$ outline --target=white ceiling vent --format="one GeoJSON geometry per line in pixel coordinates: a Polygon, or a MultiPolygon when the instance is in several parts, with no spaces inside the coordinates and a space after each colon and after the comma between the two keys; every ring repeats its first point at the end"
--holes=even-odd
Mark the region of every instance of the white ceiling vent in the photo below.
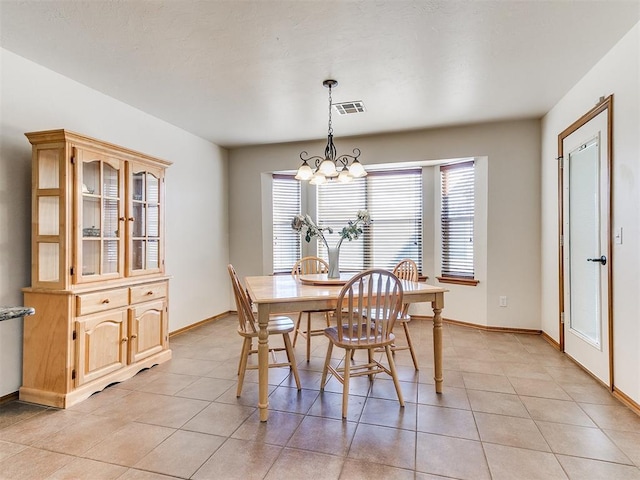
{"type": "Polygon", "coordinates": [[[341,115],[354,114],[361,113],[365,112],[365,108],[362,101],[353,101],[347,102],[337,103],[333,104],[337,112],[341,115]]]}

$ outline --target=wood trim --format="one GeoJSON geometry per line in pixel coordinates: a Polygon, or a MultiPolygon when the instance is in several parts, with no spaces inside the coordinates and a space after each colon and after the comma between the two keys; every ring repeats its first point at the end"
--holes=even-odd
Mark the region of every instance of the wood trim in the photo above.
{"type": "Polygon", "coordinates": [[[604,382],[600,379],[597,377],[580,363],[570,355],[566,353],[563,354],[578,367],[587,374],[600,385],[605,388],[611,392],[612,392],[611,388],[604,382]]]}
{"type": "Polygon", "coordinates": [[[541,330],[541,334],[542,338],[546,340],[549,344],[555,348],[555,349],[560,351],[560,344],[554,339],[545,332],[541,330]]]}
{"type": "Polygon", "coordinates": [[[636,402],[627,395],[621,391],[614,387],[613,386],[612,395],[624,404],[631,409],[635,413],[640,416],[640,404],[636,402]]]}
{"type": "Polygon", "coordinates": [[[129,365],[112,373],[80,386],[72,389],[65,393],[26,387],[22,386],[19,391],[20,400],[22,401],[60,408],[68,408],[84,400],[93,394],[103,390],[111,384],[121,382],[129,379],[135,376],[138,372],[162,363],[171,359],[172,355],[171,350],[165,350],[157,354],[149,357],[138,363],[129,365]]]}
{"type": "Polygon", "coordinates": [[[471,286],[476,286],[480,281],[472,278],[439,276],[435,277],[440,283],[453,284],[471,286]]]}
{"type": "MultiPolygon", "coordinates": [[[[543,333],[539,330],[533,329],[522,329],[510,327],[502,327],[482,325],[465,322],[448,318],[442,318],[443,323],[445,323],[465,327],[484,331],[504,333],[514,333],[536,335],[543,333]]],[[[432,321],[433,317],[424,315],[415,315],[411,314],[411,319],[422,320],[432,321]]]]}
{"type": "MultiPolygon", "coordinates": [[[[607,149],[608,159],[607,198],[608,222],[606,226],[608,230],[607,254],[608,264],[607,272],[608,278],[608,319],[607,323],[609,331],[609,390],[614,390],[613,323],[613,248],[611,240],[613,210],[612,193],[613,145],[613,93],[607,97],[601,97],[599,102],[595,106],[558,135],[558,159],[564,157],[563,140],[607,109],[607,149]]],[[[558,316],[559,334],[559,345],[560,351],[565,352],[565,339],[564,324],[561,319],[565,309],[564,300],[564,249],[562,240],[564,235],[563,194],[563,186],[564,182],[563,171],[559,162],[558,167],[558,248],[559,310],[558,316]]]]}
{"type": "Polygon", "coordinates": [[[187,326],[168,333],[170,338],[193,329],[211,322],[214,322],[218,320],[227,316],[236,313],[230,310],[217,315],[216,315],[187,326]]]}
{"type": "Polygon", "coordinates": [[[608,261],[608,317],[609,339],[609,357],[610,389],[614,392],[614,359],[613,352],[614,348],[613,307],[613,246],[611,241],[613,234],[613,174],[613,129],[614,125],[613,108],[613,94],[607,98],[608,131],[607,134],[609,163],[607,187],[608,187],[607,197],[608,205],[608,245],[607,249],[608,261]]]}
{"type": "Polygon", "coordinates": [[[30,132],[24,134],[32,144],[49,143],[58,142],[64,140],[76,145],[88,146],[92,149],[98,149],[104,153],[112,155],[116,152],[117,156],[126,158],[128,160],[140,160],[154,164],[160,164],[166,166],[172,165],[172,162],[145,154],[137,151],[81,134],[64,129],[30,132]]]}
{"type": "Polygon", "coordinates": [[[0,397],[0,405],[11,401],[18,400],[19,396],[19,392],[17,391],[16,391],[0,397]]]}

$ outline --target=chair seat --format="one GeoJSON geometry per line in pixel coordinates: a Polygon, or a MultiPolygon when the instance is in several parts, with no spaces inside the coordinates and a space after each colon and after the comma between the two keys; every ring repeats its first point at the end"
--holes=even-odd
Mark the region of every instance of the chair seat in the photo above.
{"type": "MultiPolygon", "coordinates": [[[[399,323],[402,322],[408,322],[412,319],[411,318],[409,314],[404,314],[400,313],[396,319],[395,322],[399,323]]],[[[376,317],[376,313],[375,311],[371,312],[369,319],[370,318],[375,319],[376,317]]],[[[363,309],[361,312],[363,316],[367,316],[367,309],[363,309]]]]}
{"type": "MultiPolygon", "coordinates": [[[[281,317],[271,317],[268,324],[267,330],[269,335],[276,334],[283,334],[292,332],[294,330],[295,326],[294,322],[288,317],[279,316],[281,317]]],[[[254,332],[248,331],[243,331],[238,327],[238,332],[241,336],[246,337],[254,337],[254,338],[258,336],[258,331],[254,332]]]]}
{"type": "MultiPolygon", "coordinates": [[[[348,325],[343,325],[343,335],[342,340],[340,340],[337,327],[329,327],[324,330],[325,335],[330,338],[333,343],[342,348],[355,348],[370,349],[371,347],[370,343],[375,341],[380,348],[388,344],[392,344],[395,339],[394,334],[389,334],[388,339],[382,343],[376,336],[367,334],[359,336],[357,326],[353,326],[350,330],[348,325]]],[[[368,329],[363,324],[363,333],[367,333],[369,329],[368,329]]]]}

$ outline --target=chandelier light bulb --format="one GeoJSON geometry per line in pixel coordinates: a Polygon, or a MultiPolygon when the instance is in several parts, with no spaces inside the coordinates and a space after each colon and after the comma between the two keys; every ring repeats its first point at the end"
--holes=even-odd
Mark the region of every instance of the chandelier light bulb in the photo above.
{"type": "Polygon", "coordinates": [[[353,179],[352,175],[350,173],[348,168],[344,167],[340,172],[338,176],[338,181],[341,183],[350,183],[353,179]]]}
{"type": "Polygon", "coordinates": [[[302,181],[310,180],[313,176],[314,173],[312,168],[310,167],[306,161],[304,161],[302,165],[299,168],[295,177],[298,180],[304,180],[302,181]]]}
{"type": "Polygon", "coordinates": [[[352,162],[349,172],[350,171],[351,177],[358,178],[363,177],[367,175],[366,171],[360,162],[356,159],[352,162]]]}
{"type": "Polygon", "coordinates": [[[326,178],[322,173],[318,171],[313,176],[310,181],[310,184],[315,185],[321,185],[327,182],[326,178]]]}
{"type": "Polygon", "coordinates": [[[329,159],[325,159],[319,166],[318,171],[326,177],[333,177],[338,176],[338,174],[335,163],[329,159]]]}

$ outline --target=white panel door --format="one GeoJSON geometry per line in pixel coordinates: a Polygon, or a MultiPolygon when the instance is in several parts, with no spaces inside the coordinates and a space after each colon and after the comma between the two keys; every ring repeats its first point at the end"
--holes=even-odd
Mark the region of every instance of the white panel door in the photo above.
{"type": "Polygon", "coordinates": [[[563,140],[563,183],[564,301],[565,352],[603,382],[610,386],[609,349],[609,284],[607,261],[609,214],[609,165],[607,139],[607,111],[600,114],[563,140]]]}

